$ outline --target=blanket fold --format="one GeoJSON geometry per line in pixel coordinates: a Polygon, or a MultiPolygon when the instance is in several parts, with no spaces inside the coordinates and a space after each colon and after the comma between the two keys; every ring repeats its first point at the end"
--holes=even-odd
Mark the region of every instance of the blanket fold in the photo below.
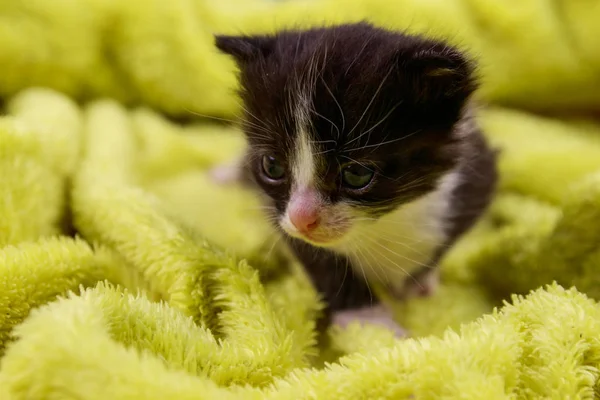
{"type": "Polygon", "coordinates": [[[448,397],[497,399],[562,396],[568,393],[575,398],[592,398],[599,373],[600,343],[596,333],[600,327],[600,314],[597,305],[576,291],[567,291],[555,285],[536,292],[526,298],[513,298],[514,305],[507,306],[501,311],[463,327],[460,334],[449,332],[441,338],[399,341],[392,345],[381,345],[378,350],[350,355],[320,371],[299,368],[262,389],[245,386],[221,386],[238,373],[241,380],[253,379],[242,372],[252,365],[235,364],[235,351],[227,346],[219,346],[208,331],[199,327],[176,310],[100,284],[78,296],[71,296],[35,311],[29,320],[17,328],[18,341],[5,356],[0,386],[16,399],[36,397],[42,393],[93,399],[124,399],[132,396],[153,399],[172,398],[191,399],[200,397],[264,399],[331,398],[344,399],[367,398],[429,398],[448,397]],[[48,334],[55,338],[52,352],[46,350],[48,334]],[[27,362],[28,354],[39,353],[35,363],[27,362]],[[86,354],[81,353],[80,342],[86,342],[86,354]],[[58,361],[63,367],[55,368],[58,361]]]}
{"type": "Polygon", "coordinates": [[[216,4],[202,0],[159,2],[102,0],[17,2],[0,0],[0,93],[5,105],[0,121],[0,399],[152,399],[241,398],[246,399],[595,398],[600,391],[600,290],[600,123],[589,118],[533,115],[531,110],[580,112],[600,109],[600,57],[596,21],[600,8],[589,2],[525,2],[515,5],[468,0],[434,1],[335,0],[278,2],[229,0],[216,4]],[[207,169],[240,153],[245,143],[234,118],[239,111],[233,63],[212,48],[213,32],[268,32],[278,27],[366,19],[385,25],[443,36],[468,48],[481,59],[482,87],[477,95],[492,103],[478,116],[486,134],[500,152],[500,192],[481,222],[441,261],[441,289],[431,297],[392,303],[397,317],[412,337],[400,341],[383,328],[353,325],[344,330],[331,328],[324,348],[316,342],[315,321],[323,306],[304,273],[263,217],[255,194],[242,188],[215,186],[207,169]]]}
{"type": "MultiPolygon", "coordinates": [[[[231,358],[228,370],[230,374],[222,378],[227,382],[263,384],[293,367],[305,364],[305,348],[313,343],[311,326],[292,332],[286,329],[286,321],[274,313],[256,273],[246,263],[213,246],[203,238],[196,238],[177,223],[177,219],[169,219],[159,200],[142,189],[132,185],[132,169],[129,164],[134,157],[134,140],[127,112],[114,103],[101,102],[89,107],[85,152],[81,168],[74,180],[73,203],[75,226],[90,241],[104,244],[119,254],[147,284],[148,291],[188,316],[203,329],[210,327],[215,336],[224,340],[221,344],[231,358]],[[105,130],[105,121],[112,121],[112,129],[105,130]],[[239,377],[231,369],[240,368],[239,377]]],[[[304,305],[300,304],[292,308],[301,315],[304,305]]],[[[215,367],[219,362],[215,359],[211,364],[215,367]]]]}
{"type": "Polygon", "coordinates": [[[529,1],[506,3],[477,0],[318,0],[269,1],[265,0],[176,0],[149,4],[144,0],[84,0],[26,1],[0,0],[0,63],[4,69],[0,77],[0,96],[14,95],[25,87],[44,86],[59,90],[77,99],[109,96],[127,104],[145,104],[172,115],[189,117],[195,114],[218,116],[230,118],[241,110],[233,91],[237,86],[232,60],[218,53],[213,46],[213,33],[261,33],[283,28],[366,20],[388,27],[443,37],[470,51],[480,64],[483,87],[479,94],[485,100],[506,106],[553,112],[597,112],[600,102],[600,58],[599,3],[588,0],[529,1]]]}
{"type": "MultiPolygon", "coordinates": [[[[67,390],[80,390],[82,398],[125,398],[130,391],[156,398],[168,395],[192,398],[198,390],[216,396],[251,398],[297,398],[299,393],[327,398],[438,396],[446,394],[474,398],[483,391],[495,399],[522,392],[543,393],[559,371],[574,376],[560,393],[586,393],[595,387],[597,366],[591,358],[568,352],[577,362],[551,364],[558,347],[594,349],[597,344],[584,344],[599,322],[596,304],[576,290],[566,291],[557,285],[537,291],[529,297],[490,315],[494,304],[512,292],[527,292],[553,279],[594,292],[598,266],[596,221],[599,214],[596,174],[583,174],[561,203],[509,192],[502,192],[485,219],[445,260],[443,286],[435,296],[398,305],[398,318],[421,340],[399,341],[382,328],[351,326],[346,332],[332,328],[330,349],[316,348],[313,323],[322,305],[298,266],[280,249],[287,272],[261,282],[260,274],[275,267],[266,264],[265,249],[279,247],[257,212],[247,209],[253,194],[245,193],[247,202],[236,202],[242,193],[236,188],[212,188],[205,172],[218,159],[202,153],[219,144],[239,151],[235,130],[217,137],[211,130],[228,128],[208,126],[205,139],[200,126],[178,127],[147,110],[128,111],[111,100],[100,100],[79,113],[80,165],[72,170],[71,209],[78,238],[48,236],[43,230],[36,239],[0,249],[2,296],[2,344],[7,347],[0,371],[0,385],[13,398],[64,396],[67,390]],[[231,231],[212,242],[211,228],[186,222],[217,211],[225,222],[244,215],[247,223],[218,228],[231,231]],[[144,173],[153,171],[168,151],[185,146],[188,156],[176,167],[153,178],[144,173]],[[73,371],[94,375],[104,371],[105,377],[75,389],[75,380],[65,386],[64,379],[74,379],[73,371]],[[194,176],[205,185],[198,193],[185,191],[194,176]],[[255,234],[255,239],[232,250],[241,234],[255,234]],[[82,352],[81,342],[102,350],[90,358],[82,352]],[[173,192],[178,187],[180,196],[202,199],[202,209],[190,198],[178,203],[173,192]],[[556,330],[540,339],[530,329],[556,330]],[[489,370],[488,362],[497,364],[501,348],[504,366],[489,370]],[[47,337],[55,338],[40,356],[34,348],[48,343],[47,337]],[[262,254],[251,267],[246,261],[252,252],[262,254]],[[531,348],[537,356],[523,360],[523,348],[531,348]],[[568,325],[552,325],[549,318],[574,322],[568,325]],[[141,126],[163,128],[162,135],[151,129],[135,132],[141,126]],[[37,354],[35,364],[26,362],[32,354],[37,354]],[[106,379],[120,383],[97,386],[106,379]],[[328,358],[325,369],[313,369],[328,358]],[[527,374],[534,374],[538,383],[527,380],[527,374]],[[544,351],[551,352],[547,359],[538,359],[544,351]],[[479,361],[464,356],[478,353],[479,361]],[[462,329],[460,336],[447,328],[462,329]],[[460,328],[462,322],[477,321],[460,328]],[[483,389],[491,380],[498,383],[483,389]]],[[[15,99],[17,105],[24,97],[35,110],[62,97],[34,88],[15,99]]],[[[502,110],[490,110],[482,114],[493,140],[495,115],[508,115],[502,110]]],[[[51,164],[52,157],[34,152],[36,162],[51,164]]],[[[23,124],[34,111],[21,108],[23,124]]],[[[503,184],[508,187],[512,178],[507,170],[503,184]]],[[[40,139],[31,134],[25,137],[36,144],[40,139]]],[[[60,221],[54,220],[54,229],[60,230],[60,221]]],[[[514,114],[515,123],[525,116],[514,114]]]]}

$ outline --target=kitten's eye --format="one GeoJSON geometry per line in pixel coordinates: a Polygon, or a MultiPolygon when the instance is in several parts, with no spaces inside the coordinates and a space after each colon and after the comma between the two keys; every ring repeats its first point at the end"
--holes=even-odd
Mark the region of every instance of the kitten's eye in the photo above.
{"type": "Polygon", "coordinates": [[[263,156],[262,161],[262,168],[265,175],[269,178],[273,180],[278,180],[283,178],[285,174],[285,169],[281,162],[276,158],[272,156],[263,156]]]}
{"type": "Polygon", "coordinates": [[[366,167],[359,164],[352,164],[345,167],[342,171],[342,180],[344,185],[352,189],[359,189],[363,188],[369,184],[374,176],[374,172],[370,169],[366,167]]]}

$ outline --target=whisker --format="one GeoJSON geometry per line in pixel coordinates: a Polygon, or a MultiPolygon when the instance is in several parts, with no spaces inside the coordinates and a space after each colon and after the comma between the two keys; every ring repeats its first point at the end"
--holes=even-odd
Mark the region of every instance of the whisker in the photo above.
{"type": "Polygon", "coordinates": [[[352,133],[359,125],[370,108],[379,93],[383,87],[383,86],[387,79],[393,71],[393,66],[387,73],[382,80],[375,93],[363,112],[361,116],[357,122],[348,134],[349,137],[352,133]]]}
{"type": "MultiPolygon", "coordinates": [[[[372,261],[369,265],[371,269],[375,274],[380,282],[384,282],[384,281],[380,276],[375,267],[378,267],[384,274],[386,279],[385,282],[388,283],[389,281],[389,277],[386,272],[384,267],[380,265],[373,262],[372,261]]],[[[372,260],[375,260],[375,257],[373,255],[372,249],[371,249],[367,246],[363,247],[368,253],[372,260]]]]}
{"type": "Polygon", "coordinates": [[[298,53],[300,45],[300,41],[301,35],[298,35],[298,36],[295,49],[294,60],[297,60],[298,56],[298,53]]]}
{"type": "MultiPolygon", "coordinates": [[[[414,178],[414,179],[405,183],[400,187],[402,188],[406,187],[408,185],[418,182],[424,181],[428,177],[421,175],[414,178]]],[[[398,181],[405,178],[411,173],[413,173],[413,171],[409,171],[408,173],[402,175],[401,177],[395,178],[395,181],[398,181]]]]}
{"type": "MultiPolygon", "coordinates": [[[[186,111],[193,115],[203,118],[229,123],[238,127],[245,125],[247,125],[253,128],[268,134],[269,136],[264,137],[271,137],[275,132],[270,130],[267,128],[254,123],[247,119],[237,118],[239,119],[231,119],[213,116],[212,115],[204,114],[188,109],[186,111]]],[[[254,117],[256,120],[260,120],[258,118],[254,117]]],[[[245,109],[244,107],[244,111],[248,111],[245,109]]]]}
{"type": "MultiPolygon", "coordinates": [[[[372,217],[360,217],[352,219],[355,221],[365,221],[380,222],[380,225],[392,225],[404,227],[410,226],[411,227],[416,228],[415,221],[397,220],[384,220],[372,217]]],[[[437,227],[439,224],[433,223],[419,223],[418,227],[437,227]]]]}
{"type": "Polygon", "coordinates": [[[340,293],[344,285],[346,278],[349,266],[349,259],[350,258],[346,257],[346,261],[344,269],[344,275],[341,283],[339,287],[337,293],[336,291],[335,297],[337,297],[340,293]]]}
{"type": "Polygon", "coordinates": [[[274,131],[267,128],[256,125],[254,125],[247,120],[242,121],[242,128],[245,128],[246,130],[251,129],[255,130],[256,132],[252,131],[252,136],[259,138],[271,139],[278,134],[274,131]],[[260,135],[256,133],[259,132],[263,134],[264,135],[260,135]]]}
{"type": "Polygon", "coordinates": [[[235,124],[238,124],[242,121],[239,119],[231,119],[213,116],[214,115],[203,114],[187,108],[185,108],[185,111],[195,116],[206,118],[213,120],[235,124]]]}
{"type": "Polygon", "coordinates": [[[421,130],[417,130],[404,137],[398,138],[393,139],[379,143],[362,146],[354,150],[363,150],[369,148],[375,147],[377,148],[384,145],[404,140],[416,134],[421,132],[421,130]]]}
{"type": "MultiPolygon", "coordinates": [[[[388,247],[383,245],[377,241],[370,237],[366,237],[366,239],[393,254],[419,266],[427,268],[431,268],[431,265],[429,264],[424,263],[420,262],[402,254],[397,253],[388,247]]],[[[403,268],[402,271],[406,273],[406,272],[403,268]]]]}
{"type": "Polygon", "coordinates": [[[311,107],[312,112],[318,116],[322,118],[331,124],[333,128],[335,128],[337,132],[337,136],[339,137],[341,133],[340,134],[340,130],[336,124],[328,118],[317,112],[314,108],[315,107],[311,107]]]}
{"type": "MultiPolygon", "coordinates": [[[[246,115],[246,116],[250,116],[253,120],[257,121],[259,123],[253,123],[255,127],[264,127],[261,125],[265,124],[268,125],[264,128],[272,129],[276,129],[276,128],[270,121],[261,119],[254,114],[246,107],[242,105],[241,107],[246,115]]],[[[246,117],[246,121],[252,123],[247,119],[246,117]]]]}
{"type": "Polygon", "coordinates": [[[327,149],[329,150],[325,150],[320,152],[314,153],[316,155],[320,155],[329,153],[335,151],[335,149],[327,149]]]}
{"type": "MultiPolygon", "coordinates": [[[[381,224],[390,225],[388,230],[385,231],[389,238],[396,238],[408,240],[412,243],[421,243],[432,244],[442,246],[444,245],[439,243],[439,239],[422,237],[418,239],[414,237],[403,235],[401,233],[394,229],[396,225],[397,226],[405,228],[409,227],[415,230],[420,230],[419,228],[425,227],[429,227],[439,229],[439,226],[433,223],[429,224],[421,223],[417,226],[413,222],[407,223],[404,221],[387,221],[381,224]]],[[[372,221],[374,222],[379,220],[372,218],[364,217],[366,218],[360,218],[354,219],[355,222],[366,221],[372,221]]],[[[379,231],[381,228],[378,228],[379,231]]]]}
{"type": "MultiPolygon", "coordinates": [[[[399,245],[413,252],[417,253],[417,254],[425,257],[428,256],[428,255],[417,249],[401,241],[395,241],[389,238],[382,236],[377,236],[377,239],[383,240],[394,245],[399,245]]],[[[434,243],[434,241],[431,242],[434,243]]],[[[419,243],[421,242],[416,242],[419,243]]]]}
{"type": "Polygon", "coordinates": [[[311,140],[310,142],[315,144],[319,144],[334,143],[334,144],[337,143],[335,140],[311,140]]]}
{"type": "MultiPolygon", "coordinates": [[[[407,270],[403,268],[394,261],[389,258],[382,253],[380,255],[393,264],[400,270],[408,277],[412,279],[417,285],[422,286],[418,280],[411,274],[407,270]]],[[[409,261],[421,266],[427,266],[426,264],[420,263],[403,256],[391,251],[394,254],[409,261]]],[[[390,251],[388,248],[382,245],[378,241],[374,241],[369,237],[365,235],[365,239],[369,240],[383,249],[390,251]]]]}
{"type": "Polygon", "coordinates": [[[421,176],[402,184],[398,189],[400,191],[404,190],[409,189],[422,184],[428,180],[428,177],[424,176],[421,176]]]}
{"type": "MultiPolygon", "coordinates": [[[[322,81],[326,89],[333,99],[339,109],[342,120],[342,127],[341,131],[343,132],[345,129],[346,124],[345,117],[343,110],[339,102],[326,83],[324,79],[322,79],[322,81]]],[[[339,140],[341,134],[339,130],[338,133],[338,138],[339,140]]]]}
{"type": "Polygon", "coordinates": [[[352,162],[357,164],[371,171],[372,171],[372,169],[358,161],[346,155],[340,155],[340,157],[347,159],[352,162]]]}
{"type": "Polygon", "coordinates": [[[271,206],[250,206],[252,207],[247,207],[248,209],[257,210],[264,210],[275,211],[275,208],[271,206]]]}
{"type": "MultiPolygon", "coordinates": [[[[427,256],[426,254],[421,251],[410,246],[410,245],[403,241],[395,241],[383,234],[378,234],[374,236],[371,237],[376,241],[383,240],[394,245],[399,245],[409,250],[418,254],[419,255],[423,256],[427,256]]],[[[436,243],[435,241],[431,241],[432,244],[436,243]]],[[[421,243],[420,241],[416,241],[415,243],[421,243]]],[[[407,237],[404,238],[407,239],[407,237]]]]}
{"type": "Polygon", "coordinates": [[[347,76],[348,73],[351,68],[358,60],[364,51],[371,42],[372,38],[368,38],[361,49],[357,54],[354,60],[350,63],[345,72],[344,76],[347,76]]]}
{"type": "Polygon", "coordinates": [[[360,268],[362,272],[363,278],[367,286],[369,293],[371,304],[373,301],[373,294],[368,281],[364,268],[362,264],[362,259],[364,256],[359,246],[356,246],[355,249],[359,252],[362,257],[355,257],[355,261],[358,263],[360,268]]]}
{"type": "Polygon", "coordinates": [[[390,111],[375,124],[372,127],[365,131],[355,138],[346,143],[346,145],[348,145],[358,140],[365,135],[369,134],[371,132],[375,129],[387,119],[403,102],[404,101],[400,101],[393,107],[392,107],[390,111]]]}
{"type": "Polygon", "coordinates": [[[268,260],[270,257],[272,252],[276,246],[280,241],[282,237],[281,235],[277,235],[277,239],[274,242],[270,249],[267,253],[267,255],[263,258],[266,260],[268,260]]]}

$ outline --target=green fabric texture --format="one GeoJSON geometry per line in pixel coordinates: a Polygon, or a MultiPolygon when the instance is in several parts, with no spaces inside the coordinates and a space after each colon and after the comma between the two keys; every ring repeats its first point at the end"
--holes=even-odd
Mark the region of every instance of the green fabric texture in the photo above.
{"type": "Polygon", "coordinates": [[[0,95],[5,103],[0,122],[0,399],[172,399],[223,398],[262,399],[595,398],[600,391],[600,145],[600,123],[573,114],[600,110],[600,4],[591,0],[536,2],[333,0],[309,1],[176,0],[169,2],[98,0],[0,1],[0,95]],[[491,142],[500,149],[500,191],[485,218],[442,260],[442,287],[431,297],[393,304],[398,320],[413,336],[399,340],[382,328],[354,325],[345,330],[331,328],[325,349],[317,346],[314,326],[322,305],[302,271],[262,217],[256,195],[239,187],[218,187],[208,179],[207,169],[240,153],[244,140],[236,125],[208,121],[199,116],[234,119],[239,110],[234,64],[213,48],[212,33],[268,32],[277,28],[360,20],[441,36],[467,48],[480,60],[482,83],[478,96],[490,105],[480,110],[480,122],[491,142]],[[172,123],[173,116],[192,119],[172,123]]]}

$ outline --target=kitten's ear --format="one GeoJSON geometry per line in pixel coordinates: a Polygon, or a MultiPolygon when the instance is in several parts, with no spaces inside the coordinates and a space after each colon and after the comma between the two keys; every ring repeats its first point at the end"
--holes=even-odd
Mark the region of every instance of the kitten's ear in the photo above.
{"type": "Polygon", "coordinates": [[[215,35],[215,45],[221,52],[233,56],[238,63],[245,63],[261,57],[265,57],[272,52],[275,45],[275,38],[271,36],[241,36],[215,35]]]}
{"type": "Polygon", "coordinates": [[[436,44],[429,48],[414,51],[408,58],[404,55],[401,60],[402,67],[408,72],[417,97],[423,102],[450,101],[465,101],[473,92],[477,86],[474,74],[474,65],[462,54],[458,50],[442,44],[436,44]]]}

